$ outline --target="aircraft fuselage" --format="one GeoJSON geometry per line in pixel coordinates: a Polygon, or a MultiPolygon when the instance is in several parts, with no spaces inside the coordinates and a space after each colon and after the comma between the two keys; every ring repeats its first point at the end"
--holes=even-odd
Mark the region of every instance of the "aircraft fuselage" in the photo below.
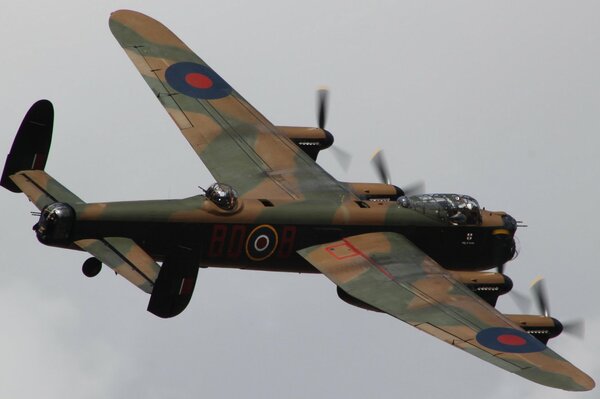
{"type": "Polygon", "coordinates": [[[69,243],[83,239],[100,239],[104,237],[127,237],[132,239],[155,259],[162,261],[175,246],[198,248],[200,253],[200,267],[224,267],[257,270],[313,273],[318,272],[297,254],[297,250],[319,244],[337,241],[353,235],[382,231],[396,232],[405,236],[441,265],[452,270],[482,270],[489,269],[510,260],[514,254],[514,227],[506,225],[503,212],[481,211],[483,221],[477,225],[458,225],[443,223],[420,212],[400,206],[395,202],[381,201],[348,201],[341,205],[329,202],[241,200],[236,209],[228,212],[218,208],[202,195],[180,200],[162,200],[77,204],[71,205],[75,215],[68,241],[59,242],[38,237],[44,244],[77,249],[69,243]]]}

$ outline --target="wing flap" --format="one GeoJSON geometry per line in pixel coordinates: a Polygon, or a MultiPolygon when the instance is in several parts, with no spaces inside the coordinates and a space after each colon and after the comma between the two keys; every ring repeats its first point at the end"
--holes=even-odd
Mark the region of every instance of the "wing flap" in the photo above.
{"type": "Polygon", "coordinates": [[[160,266],[140,247],[132,240],[128,238],[118,237],[109,237],[101,239],[87,239],[75,241],[75,244],[92,255],[136,286],[145,292],[152,293],[153,288],[160,271],[160,266]]]}
{"type": "Polygon", "coordinates": [[[394,233],[370,233],[351,237],[337,242],[311,247],[298,251],[304,258],[350,295],[420,329],[425,332],[497,366],[538,383],[567,390],[579,391],[592,389],[595,384],[591,378],[516,325],[477,296],[402,235],[394,233]]]}
{"type": "Polygon", "coordinates": [[[498,357],[491,353],[483,350],[478,347],[471,344],[429,323],[421,323],[421,324],[414,326],[422,331],[447,343],[465,351],[490,363],[496,366],[504,369],[510,372],[515,373],[522,371],[522,368],[508,361],[498,357]]]}

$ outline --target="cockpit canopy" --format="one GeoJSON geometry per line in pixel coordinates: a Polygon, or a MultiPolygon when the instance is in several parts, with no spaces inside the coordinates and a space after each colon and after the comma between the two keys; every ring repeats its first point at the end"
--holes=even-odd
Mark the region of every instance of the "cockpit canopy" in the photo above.
{"type": "Polygon", "coordinates": [[[238,194],[234,188],[226,184],[220,183],[213,183],[205,192],[205,194],[208,199],[220,208],[224,210],[233,210],[237,206],[238,200],[238,194]]]}
{"type": "Polygon", "coordinates": [[[408,197],[403,196],[398,199],[398,203],[403,207],[412,209],[422,212],[428,216],[437,218],[443,221],[448,221],[457,225],[477,225],[481,224],[481,217],[479,204],[473,197],[461,194],[426,194],[422,195],[408,197]]]}

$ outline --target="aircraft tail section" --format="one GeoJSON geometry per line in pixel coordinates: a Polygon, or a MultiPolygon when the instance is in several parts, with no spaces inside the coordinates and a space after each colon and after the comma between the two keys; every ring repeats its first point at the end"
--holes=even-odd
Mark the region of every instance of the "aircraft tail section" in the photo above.
{"type": "Polygon", "coordinates": [[[51,143],[54,114],[52,103],[47,100],[39,100],[31,106],[24,118],[17,133],[10,151],[7,157],[1,178],[0,185],[13,192],[22,192],[18,186],[9,176],[24,170],[43,170],[46,163],[51,143]]]}
{"type": "Polygon", "coordinates": [[[15,193],[24,192],[40,211],[47,205],[57,202],[74,203],[83,202],[82,200],[59,183],[44,171],[50,148],[53,128],[54,112],[52,103],[47,100],[40,100],[33,104],[25,116],[14,139],[10,152],[7,157],[0,181],[1,186],[15,193]]]}
{"type": "Polygon", "coordinates": [[[24,192],[32,203],[33,202],[37,208],[41,210],[46,206],[53,203],[60,202],[71,204],[79,203],[83,203],[84,201],[67,189],[43,170],[25,170],[10,176],[11,181],[20,192],[24,192]]]}

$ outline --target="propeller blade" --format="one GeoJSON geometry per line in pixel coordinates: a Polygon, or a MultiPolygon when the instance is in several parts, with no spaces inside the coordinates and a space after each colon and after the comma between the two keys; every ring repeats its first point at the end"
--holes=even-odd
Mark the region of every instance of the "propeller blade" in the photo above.
{"type": "Polygon", "coordinates": [[[332,153],[345,172],[347,172],[351,163],[352,158],[351,154],[337,146],[333,145],[335,146],[329,147],[332,152],[332,153]]]}
{"type": "Polygon", "coordinates": [[[418,180],[420,181],[417,181],[402,187],[405,196],[421,195],[421,194],[425,193],[425,182],[422,180],[418,180]]]}
{"type": "Polygon", "coordinates": [[[318,99],[318,126],[320,129],[324,129],[326,124],[328,97],[329,92],[326,88],[322,88],[317,91],[318,99]]]}
{"type": "Polygon", "coordinates": [[[531,286],[538,309],[541,314],[547,317],[551,316],[550,315],[548,300],[544,281],[542,277],[537,277],[534,281],[531,286]]]}
{"type": "Polygon", "coordinates": [[[513,300],[518,308],[521,312],[521,313],[525,314],[529,313],[529,310],[531,306],[531,301],[529,297],[528,296],[513,289],[509,292],[510,296],[513,300]]]}
{"type": "Polygon", "coordinates": [[[580,339],[583,339],[585,335],[585,323],[583,319],[577,319],[563,323],[562,322],[563,327],[563,331],[580,339]]]}
{"type": "MultiPolygon", "coordinates": [[[[534,281],[531,286],[537,304],[541,314],[547,317],[550,316],[547,293],[544,281],[542,277],[537,277],[534,281]]],[[[561,323],[563,328],[562,331],[581,339],[583,339],[585,334],[585,325],[583,319],[576,319],[568,322],[561,323]]]]}
{"type": "MultiPolygon", "coordinates": [[[[329,90],[324,87],[317,90],[317,110],[318,128],[325,130],[327,115],[328,104],[329,90]]],[[[332,146],[330,148],[334,156],[344,171],[348,171],[351,161],[351,155],[346,151],[337,146],[332,146]]]]}
{"type": "Polygon", "coordinates": [[[373,156],[371,160],[372,163],[375,168],[379,178],[381,182],[387,184],[391,184],[391,180],[389,174],[386,162],[385,162],[382,150],[378,150],[373,156]]]}

